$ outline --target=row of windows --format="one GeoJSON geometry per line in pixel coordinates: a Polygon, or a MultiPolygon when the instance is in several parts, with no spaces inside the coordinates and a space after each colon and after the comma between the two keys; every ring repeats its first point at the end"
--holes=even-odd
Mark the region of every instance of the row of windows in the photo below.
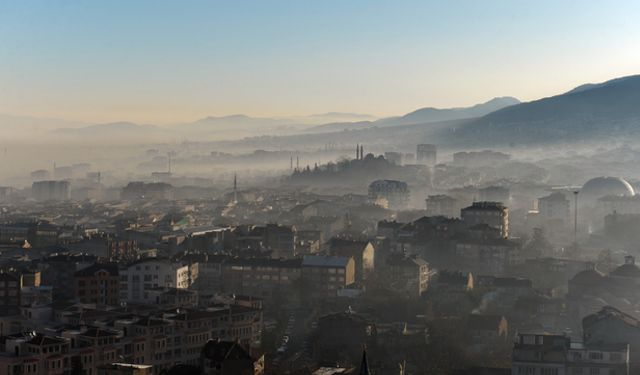
{"type": "MultiPolygon", "coordinates": [[[[546,367],[538,368],[531,366],[517,366],[517,375],[558,375],[562,373],[559,368],[552,368],[546,367]]],[[[617,375],[615,369],[608,369],[609,371],[607,373],[607,369],[602,369],[598,367],[594,367],[586,368],[577,367],[572,369],[567,373],[570,375],[606,375],[604,374],[613,375],[617,375]]]]}
{"type": "MultiPolygon", "coordinates": [[[[145,267],[144,265],[144,269],[147,271],[149,270],[154,266],[149,266],[147,265],[145,267]]],[[[135,267],[136,272],[141,270],[141,265],[140,267],[139,265],[135,267]]],[[[157,264],[155,267],[155,270],[159,270],[160,268],[157,264]]]]}
{"type": "MultiPolygon", "coordinates": [[[[107,281],[112,285],[116,285],[118,284],[118,280],[100,280],[100,285],[105,285],[106,281],[107,281]]],[[[87,281],[85,280],[78,280],[78,285],[79,287],[83,287],[87,285],[87,281]]],[[[98,285],[98,280],[90,280],[89,283],[89,285],[98,285]]]]}
{"type": "Polygon", "coordinates": [[[200,343],[208,340],[209,339],[209,335],[208,333],[206,334],[202,334],[192,335],[188,336],[186,341],[187,341],[188,344],[196,343],[200,343]]]}
{"type": "MultiPolygon", "coordinates": [[[[60,344],[55,346],[51,346],[51,347],[44,346],[42,349],[42,353],[56,353],[60,352],[61,348],[60,344]]],[[[28,346],[28,352],[31,353],[36,353],[36,354],[40,353],[40,349],[37,347],[32,346],[28,346]]]]}

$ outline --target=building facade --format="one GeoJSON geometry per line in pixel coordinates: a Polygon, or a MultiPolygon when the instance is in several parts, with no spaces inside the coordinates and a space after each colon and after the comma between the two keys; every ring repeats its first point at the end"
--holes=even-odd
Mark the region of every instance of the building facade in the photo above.
{"type": "Polygon", "coordinates": [[[98,263],[80,270],[74,274],[76,300],[82,303],[89,303],[109,305],[118,305],[120,300],[120,279],[117,265],[112,263],[107,263],[103,264],[98,263]]]}

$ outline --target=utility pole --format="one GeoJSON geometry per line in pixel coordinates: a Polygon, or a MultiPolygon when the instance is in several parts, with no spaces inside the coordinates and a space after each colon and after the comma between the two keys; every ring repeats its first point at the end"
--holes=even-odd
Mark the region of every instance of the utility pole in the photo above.
{"type": "Polygon", "coordinates": [[[572,193],[574,193],[574,249],[577,250],[578,243],[577,240],[578,219],[578,196],[579,192],[580,191],[576,190],[572,193]]]}

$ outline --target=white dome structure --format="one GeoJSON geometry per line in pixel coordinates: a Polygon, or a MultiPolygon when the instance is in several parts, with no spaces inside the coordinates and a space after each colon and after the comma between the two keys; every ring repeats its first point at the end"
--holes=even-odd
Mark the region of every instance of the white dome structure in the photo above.
{"type": "Polygon", "coordinates": [[[634,196],[635,194],[634,188],[624,179],[617,177],[598,177],[589,180],[584,184],[579,193],[581,201],[593,202],[600,198],[607,196],[634,196]]]}

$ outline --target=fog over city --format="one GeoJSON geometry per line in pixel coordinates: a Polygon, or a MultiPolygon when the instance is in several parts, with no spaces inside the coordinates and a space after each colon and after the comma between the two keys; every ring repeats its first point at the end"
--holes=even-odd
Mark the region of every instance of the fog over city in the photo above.
{"type": "Polygon", "coordinates": [[[631,1],[447,2],[415,1],[164,1],[56,1],[0,2],[0,375],[183,375],[629,375],[640,374],[640,54],[639,5],[631,1]]]}

